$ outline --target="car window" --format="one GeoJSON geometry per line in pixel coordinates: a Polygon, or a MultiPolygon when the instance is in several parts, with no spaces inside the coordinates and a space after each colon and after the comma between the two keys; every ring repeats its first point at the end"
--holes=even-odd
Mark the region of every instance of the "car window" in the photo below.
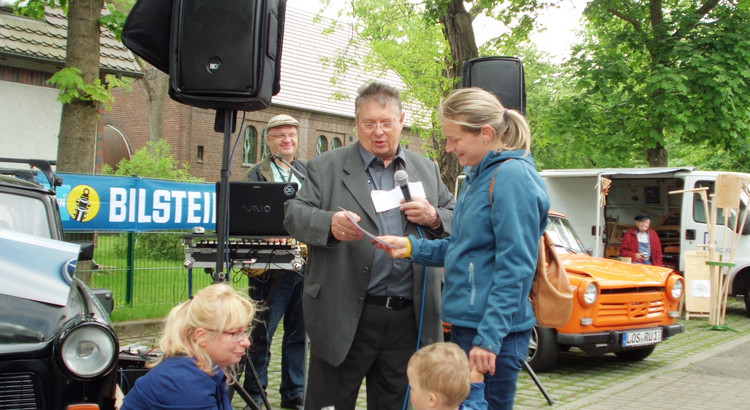
{"type": "Polygon", "coordinates": [[[570,224],[568,221],[562,218],[554,216],[550,216],[546,231],[557,246],[558,253],[586,253],[585,248],[570,224]]]}
{"type": "Polygon", "coordinates": [[[44,202],[38,198],[22,195],[13,194],[5,192],[0,192],[0,229],[6,229],[37,236],[52,238],[51,226],[53,225],[50,221],[46,206],[44,202]]]}

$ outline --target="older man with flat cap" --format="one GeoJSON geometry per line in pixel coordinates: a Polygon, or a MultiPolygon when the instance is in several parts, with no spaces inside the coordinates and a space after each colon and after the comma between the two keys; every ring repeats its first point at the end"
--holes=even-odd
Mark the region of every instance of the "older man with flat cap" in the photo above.
{"type": "Polygon", "coordinates": [[[642,214],[635,217],[636,228],[631,228],[623,235],[623,239],[620,248],[620,256],[626,257],[630,257],[633,263],[646,264],[658,266],[663,266],[661,242],[656,231],[650,228],[650,215],[646,214],[642,214]]]}
{"type": "MultiPolygon", "coordinates": [[[[284,318],[284,332],[282,344],[282,369],[280,389],[282,408],[299,409],[303,404],[306,342],[301,300],[304,272],[272,269],[250,277],[249,295],[266,309],[259,310],[258,320],[252,330],[252,341],[249,349],[251,361],[265,390],[268,384],[267,370],[270,359],[270,349],[274,333],[283,315],[284,318]]],[[[301,186],[307,171],[306,163],[297,159],[299,122],[291,116],[282,114],[272,118],[265,127],[266,139],[270,154],[246,173],[243,180],[248,181],[295,182],[301,186]]],[[[246,372],[244,387],[257,403],[262,403],[265,392],[261,392],[253,378],[251,372],[246,372]]]]}

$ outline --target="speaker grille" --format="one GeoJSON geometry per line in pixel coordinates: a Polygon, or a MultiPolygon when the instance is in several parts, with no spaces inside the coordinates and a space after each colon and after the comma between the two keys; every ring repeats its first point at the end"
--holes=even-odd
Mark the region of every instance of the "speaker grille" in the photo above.
{"type": "Polygon", "coordinates": [[[208,0],[200,1],[188,0],[183,2],[183,7],[178,36],[177,54],[180,77],[177,88],[180,92],[195,95],[216,95],[254,94],[256,90],[256,68],[259,64],[254,52],[257,40],[255,18],[257,12],[254,1],[230,0],[208,0]]]}
{"type": "Polygon", "coordinates": [[[522,61],[512,57],[485,57],[471,60],[464,62],[462,83],[462,87],[479,87],[494,94],[506,108],[513,109],[525,114],[526,108],[525,81],[522,61]]]}

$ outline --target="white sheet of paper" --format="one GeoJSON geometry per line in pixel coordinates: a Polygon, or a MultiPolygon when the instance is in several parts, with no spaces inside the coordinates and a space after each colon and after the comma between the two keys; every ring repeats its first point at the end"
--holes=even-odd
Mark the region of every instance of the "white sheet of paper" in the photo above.
{"type": "MultiPolygon", "coordinates": [[[[399,207],[401,205],[400,201],[404,198],[401,188],[397,186],[397,187],[389,191],[379,190],[375,190],[371,191],[371,197],[377,213],[383,212],[399,207]]],[[[421,181],[407,183],[412,197],[416,197],[427,198],[421,181]]]]}
{"type": "Polygon", "coordinates": [[[357,229],[364,233],[367,236],[371,238],[377,242],[384,245],[388,247],[394,248],[398,247],[398,246],[385,242],[381,240],[366,230],[359,226],[357,222],[353,217],[351,212],[341,207],[338,209],[345,211],[347,218],[355,225],[357,229]]]}

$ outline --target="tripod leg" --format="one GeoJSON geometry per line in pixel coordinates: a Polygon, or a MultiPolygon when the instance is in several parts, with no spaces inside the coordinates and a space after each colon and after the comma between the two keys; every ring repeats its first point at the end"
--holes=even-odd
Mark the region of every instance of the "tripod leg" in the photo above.
{"type": "Polygon", "coordinates": [[[554,401],[545,389],[538,378],[535,373],[526,360],[524,360],[523,365],[525,369],[528,373],[547,401],[550,406],[554,405],[554,401]]]}
{"type": "MultiPolygon", "coordinates": [[[[256,370],[252,362],[249,353],[245,355],[240,363],[238,380],[244,372],[246,380],[250,375],[251,372],[254,380],[263,400],[263,404],[267,410],[272,410],[266,394],[256,370]]],[[[251,410],[261,410],[262,408],[249,394],[239,382],[239,380],[229,385],[233,391],[237,392],[251,410]]]]}
{"type": "MultiPolygon", "coordinates": [[[[238,382],[234,382],[229,386],[240,395],[247,405],[251,410],[261,410],[261,408],[250,396],[238,382]]],[[[270,406],[267,405],[267,408],[270,409],[270,406]]],[[[266,402],[267,404],[267,399],[266,402]]]]}

